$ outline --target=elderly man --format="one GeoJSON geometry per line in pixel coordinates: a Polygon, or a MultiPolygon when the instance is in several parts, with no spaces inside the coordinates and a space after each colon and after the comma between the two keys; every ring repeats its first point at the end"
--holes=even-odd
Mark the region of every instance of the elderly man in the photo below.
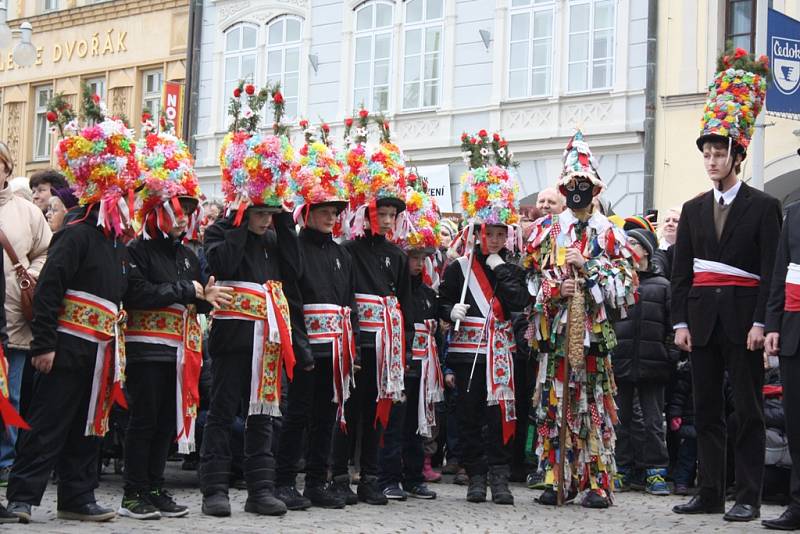
{"type": "Polygon", "coordinates": [[[544,189],[538,193],[536,203],[536,208],[540,210],[543,215],[559,214],[565,209],[565,198],[554,188],[550,187],[545,189],[544,189]]]}

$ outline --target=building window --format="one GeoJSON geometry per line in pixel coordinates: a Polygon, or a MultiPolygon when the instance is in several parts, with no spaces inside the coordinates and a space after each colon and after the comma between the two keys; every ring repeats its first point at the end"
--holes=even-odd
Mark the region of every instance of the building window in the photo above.
{"type": "Polygon", "coordinates": [[[98,95],[102,101],[106,101],[105,84],[105,78],[93,78],[85,80],[86,85],[90,88],[93,95],[98,95]]]}
{"type": "Polygon", "coordinates": [[[515,98],[535,96],[548,96],[551,92],[554,24],[554,12],[555,8],[553,0],[512,0],[510,15],[510,34],[508,94],[509,98],[515,98]]]}
{"type": "Polygon", "coordinates": [[[727,0],[726,13],[726,28],[725,43],[731,42],[734,47],[742,48],[750,52],[755,51],[756,11],[756,0],[727,0]]]}
{"type": "Polygon", "coordinates": [[[577,92],[609,88],[612,84],[614,44],[614,26],[615,12],[613,0],[571,0],[569,8],[569,41],[568,64],[568,92],[577,92]]]}
{"type": "Polygon", "coordinates": [[[57,11],[59,8],[59,0],[43,0],[43,11],[46,12],[57,11]]]}
{"type": "Polygon", "coordinates": [[[443,20],[444,0],[408,0],[405,4],[405,21],[403,79],[403,110],[435,107],[439,105],[442,70],[443,20]]]}
{"type": "Polygon", "coordinates": [[[356,25],[354,36],[355,42],[355,65],[353,105],[357,108],[363,105],[375,111],[387,111],[389,106],[392,39],[393,5],[389,3],[376,1],[363,4],[355,11],[356,25]]]}
{"type": "Polygon", "coordinates": [[[158,70],[149,70],[143,72],[143,90],[142,111],[148,110],[154,118],[158,118],[161,111],[163,73],[161,69],[158,70]]]}
{"type": "Polygon", "coordinates": [[[290,119],[298,116],[299,110],[299,88],[302,24],[302,19],[291,16],[283,16],[271,22],[267,28],[268,39],[267,44],[267,81],[271,84],[280,83],[282,93],[284,97],[286,117],[290,119]]]}
{"type": "Polygon", "coordinates": [[[47,105],[52,97],[53,91],[51,86],[42,86],[34,89],[35,115],[35,134],[33,150],[33,159],[37,161],[46,160],[50,160],[51,142],[50,144],[51,137],[49,129],[49,125],[46,117],[47,113],[47,105]]]}
{"type": "Polygon", "coordinates": [[[240,80],[255,81],[257,50],[257,27],[249,24],[238,24],[228,29],[225,33],[224,82],[222,118],[221,122],[225,125],[229,99],[233,96],[233,92],[240,80]]]}

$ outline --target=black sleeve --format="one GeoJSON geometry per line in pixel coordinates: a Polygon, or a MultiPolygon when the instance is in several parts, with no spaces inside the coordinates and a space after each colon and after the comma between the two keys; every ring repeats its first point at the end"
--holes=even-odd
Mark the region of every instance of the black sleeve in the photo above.
{"type": "MultiPolygon", "coordinates": [[[[5,280],[5,276],[0,276],[0,342],[5,350],[6,346],[7,348],[8,340],[7,325],[5,307],[6,285],[5,280]]],[[[5,262],[4,254],[0,254],[0,272],[4,272],[4,260],[5,262]]]]}
{"type": "Polygon", "coordinates": [[[30,353],[32,357],[55,351],[57,344],[57,335],[58,317],[68,285],[78,271],[87,253],[87,245],[83,235],[83,224],[65,228],[53,236],[44,267],[39,277],[35,292],[33,307],[33,319],[31,327],[33,337],[30,353]]]}
{"type": "Polygon", "coordinates": [[[297,281],[302,277],[303,269],[302,253],[292,214],[288,212],[282,212],[273,216],[273,223],[275,230],[276,240],[273,245],[269,247],[273,251],[277,251],[279,259],[282,276],[286,279],[297,281]]]}
{"type": "Polygon", "coordinates": [[[458,261],[453,261],[445,270],[442,283],[440,284],[439,293],[438,315],[440,319],[446,322],[451,323],[450,315],[454,304],[460,303],[461,290],[464,280],[461,266],[458,261]]]}
{"type": "Polygon", "coordinates": [[[411,287],[411,283],[407,257],[403,252],[399,256],[399,265],[397,285],[397,297],[400,304],[404,319],[404,327],[407,352],[410,354],[413,345],[414,333],[414,312],[413,293],[411,287]]]}
{"type": "Polygon", "coordinates": [[[530,301],[530,296],[527,289],[524,270],[516,264],[504,263],[496,267],[493,272],[496,280],[495,294],[500,301],[508,318],[512,313],[521,312],[530,301]]]}
{"type": "Polygon", "coordinates": [[[149,309],[165,307],[174,304],[180,304],[187,305],[196,303],[196,292],[192,281],[180,280],[174,282],[156,283],[148,281],[148,274],[151,268],[151,264],[147,249],[138,241],[132,244],[128,249],[130,261],[130,268],[128,286],[124,299],[125,305],[128,309],[149,309]]]}
{"type": "Polygon", "coordinates": [[[218,280],[230,279],[234,277],[244,257],[248,232],[246,215],[239,228],[232,226],[231,217],[219,220],[205,230],[204,249],[210,272],[218,280]]]}
{"type": "Polygon", "coordinates": [[[768,204],[761,222],[759,239],[761,248],[760,271],[761,280],[756,308],[754,312],[753,322],[765,324],[765,319],[767,304],[771,287],[770,284],[775,263],[775,259],[779,240],[775,238],[781,234],[782,215],[780,202],[776,198],[768,197],[768,204]]]}
{"type": "Polygon", "coordinates": [[[765,331],[768,333],[780,331],[785,303],[785,281],[788,269],[789,247],[789,238],[790,224],[784,224],[782,228],[775,259],[770,286],[770,294],[766,305],[765,322],[765,331]]]}
{"type": "Polygon", "coordinates": [[[689,210],[686,206],[682,211],[679,223],[675,246],[675,255],[673,260],[671,284],[672,293],[671,304],[671,324],[688,323],[688,294],[691,287],[693,276],[693,262],[694,254],[692,244],[690,223],[688,214],[689,210]]]}

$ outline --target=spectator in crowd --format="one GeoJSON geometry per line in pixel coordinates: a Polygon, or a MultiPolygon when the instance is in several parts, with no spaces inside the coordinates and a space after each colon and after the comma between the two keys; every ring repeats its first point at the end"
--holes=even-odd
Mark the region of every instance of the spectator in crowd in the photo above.
{"type": "Polygon", "coordinates": [[[669,209],[660,227],[659,238],[659,249],[666,250],[676,243],[678,227],[681,213],[681,207],[674,207],[669,209]]]}
{"type": "MultiPolygon", "coordinates": [[[[47,250],[52,235],[44,216],[33,204],[14,194],[8,182],[13,174],[14,165],[10,150],[4,143],[0,142],[0,181],[2,185],[0,192],[0,227],[7,241],[4,245],[4,271],[6,287],[5,309],[9,341],[7,355],[8,366],[9,396],[14,408],[19,409],[23,370],[26,361],[30,356],[29,352],[32,335],[29,321],[24,318],[21,300],[21,291],[9,252],[13,253],[31,276],[37,279],[47,257],[47,250]]],[[[17,436],[17,428],[10,428],[0,436],[0,484],[5,485],[16,456],[15,447],[17,436]]]]}
{"type": "Polygon", "coordinates": [[[696,476],[697,468],[697,435],[694,423],[694,405],[692,391],[691,362],[687,353],[683,353],[673,376],[666,408],[666,415],[670,433],[675,437],[678,443],[676,456],[672,472],[672,478],[674,482],[674,492],[678,495],[689,495],[689,489],[693,484],[696,476]]]}
{"type": "Polygon", "coordinates": [[[49,200],[47,210],[45,214],[49,225],[52,232],[56,232],[64,226],[67,213],[77,206],[77,200],[69,187],[53,190],[53,193],[49,200]]]}
{"type": "Polygon", "coordinates": [[[53,169],[47,169],[45,170],[37,171],[32,174],[29,182],[30,188],[33,194],[33,202],[43,213],[47,210],[53,189],[58,189],[67,188],[68,184],[61,173],[53,169]]]}
{"type": "Polygon", "coordinates": [[[544,189],[537,194],[536,207],[540,210],[543,215],[558,214],[562,212],[565,208],[565,198],[554,187],[550,187],[544,189]]]}

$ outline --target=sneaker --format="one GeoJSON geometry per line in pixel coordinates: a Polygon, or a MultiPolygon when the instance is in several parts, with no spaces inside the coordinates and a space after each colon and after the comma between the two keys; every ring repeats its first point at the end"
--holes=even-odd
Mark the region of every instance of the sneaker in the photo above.
{"type": "Polygon", "coordinates": [[[384,505],[388,503],[388,498],[379,488],[376,479],[373,477],[363,477],[357,488],[358,499],[363,502],[373,505],[384,505]]]}
{"type": "Polygon", "coordinates": [[[359,500],[358,496],[351,490],[349,475],[335,476],[331,484],[331,488],[337,495],[345,500],[346,505],[350,506],[358,504],[359,500]]]}
{"type": "Polygon", "coordinates": [[[310,500],[313,506],[326,509],[340,509],[346,507],[346,500],[341,494],[334,489],[332,483],[322,485],[307,485],[304,491],[304,497],[310,500]]]}
{"type": "Polygon", "coordinates": [[[30,522],[32,514],[31,505],[27,503],[16,501],[9,501],[7,508],[8,512],[15,515],[19,520],[20,523],[26,524],[30,522]]]}
{"type": "Polygon", "coordinates": [[[650,494],[660,496],[665,496],[670,495],[670,490],[664,478],[666,474],[666,469],[648,469],[646,472],[646,486],[645,491],[650,494]]]}
{"type": "Polygon", "coordinates": [[[442,475],[434,470],[433,469],[431,463],[431,456],[426,456],[424,461],[422,474],[425,482],[431,483],[435,483],[441,481],[442,475]]]}
{"type": "Polygon", "coordinates": [[[422,483],[412,487],[406,491],[407,495],[413,498],[430,500],[432,499],[436,499],[437,495],[436,492],[429,489],[426,484],[422,483]]]}
{"type": "Polygon", "coordinates": [[[11,470],[11,465],[6,467],[0,468],[0,487],[7,487],[11,470]]]}
{"type": "Polygon", "coordinates": [[[161,514],[157,508],[145,497],[138,493],[126,493],[123,497],[121,505],[117,512],[120,516],[143,520],[156,520],[161,518],[161,514]]]}
{"type": "Polygon", "coordinates": [[[626,492],[630,491],[630,487],[627,483],[626,477],[626,473],[622,472],[617,472],[614,476],[613,480],[615,493],[619,493],[626,492]]]}
{"type": "Polygon", "coordinates": [[[228,494],[224,492],[219,492],[208,495],[204,495],[202,501],[202,514],[217,517],[227,517],[231,515],[231,509],[228,494]]]}
{"type": "Polygon", "coordinates": [[[117,514],[111,509],[105,508],[95,503],[87,503],[82,505],[69,508],[57,509],[57,519],[73,520],[91,522],[106,522],[115,518],[117,514]]]}
{"type": "Polygon", "coordinates": [[[530,473],[527,477],[526,482],[528,489],[542,490],[546,488],[546,485],[544,481],[544,472],[540,470],[530,473]]]}
{"type": "Polygon", "coordinates": [[[295,486],[283,486],[276,488],[274,496],[285,504],[288,510],[296,511],[305,510],[310,507],[312,503],[311,500],[299,493],[295,486]]]}
{"type": "Polygon", "coordinates": [[[20,519],[17,515],[10,512],[0,503],[0,524],[9,523],[19,523],[20,519]]]}
{"type": "Polygon", "coordinates": [[[460,468],[456,474],[453,480],[453,484],[457,485],[466,486],[469,482],[469,478],[464,468],[460,468]]]}
{"type": "Polygon", "coordinates": [[[147,496],[147,498],[150,502],[160,513],[162,517],[178,518],[188,515],[189,511],[187,506],[177,504],[170,493],[162,489],[151,491],[147,496]]]}
{"type": "Polygon", "coordinates": [[[407,498],[406,492],[401,489],[399,485],[395,483],[388,486],[383,489],[383,495],[389,500],[394,500],[405,501],[407,498]]]}

